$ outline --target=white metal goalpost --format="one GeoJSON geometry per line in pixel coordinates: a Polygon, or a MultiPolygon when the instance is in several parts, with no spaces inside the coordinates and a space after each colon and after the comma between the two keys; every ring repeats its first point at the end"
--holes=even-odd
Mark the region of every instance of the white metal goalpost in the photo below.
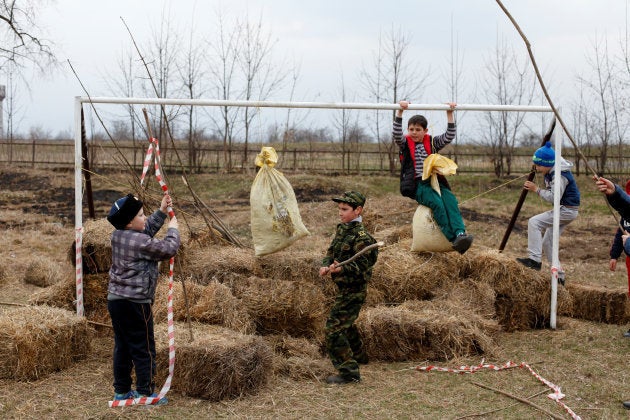
{"type": "MultiPolygon", "coordinates": [[[[83,182],[81,142],[81,110],[84,103],[93,104],[142,105],[161,105],[214,107],[219,106],[267,108],[347,109],[366,110],[396,110],[401,108],[398,104],[384,103],[305,102],[252,101],[234,100],[152,98],[104,97],[96,97],[76,96],[75,102],[74,140],[75,150],[75,224],[76,258],[76,301],[77,315],[84,316],[83,297],[83,280],[81,248],[83,232],[82,210],[83,182]]],[[[559,235],[559,213],[560,201],[559,190],[560,182],[555,182],[554,201],[553,244],[551,278],[551,303],[550,324],[551,328],[556,329],[557,288],[559,263],[558,255],[559,235]]],[[[554,112],[550,106],[463,104],[458,104],[456,111],[497,111],[520,112],[554,112]]],[[[451,108],[446,104],[416,104],[410,103],[408,110],[420,110],[445,111],[451,108]]],[[[560,176],[561,145],[554,133],[555,151],[556,155],[554,171],[556,178],[560,176]]]]}

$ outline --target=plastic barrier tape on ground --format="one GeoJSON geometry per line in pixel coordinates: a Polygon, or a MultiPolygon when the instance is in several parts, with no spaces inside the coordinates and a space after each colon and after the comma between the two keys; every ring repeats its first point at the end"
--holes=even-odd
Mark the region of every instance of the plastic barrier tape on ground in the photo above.
{"type": "MultiPolygon", "coordinates": [[[[142,397],[134,399],[118,400],[109,401],[109,407],[115,407],[137,405],[150,405],[157,404],[161,398],[165,396],[170,389],[174,371],[175,355],[175,341],[173,311],[173,280],[174,256],[169,259],[169,275],[167,305],[167,328],[169,343],[169,374],[157,397],[142,397]]],[[[160,166],[160,156],[158,140],[155,138],[151,138],[144,162],[140,183],[142,186],[151,161],[155,155],[155,162],[154,166],[156,178],[160,185],[163,192],[168,195],[168,188],[162,177],[160,166]]],[[[167,210],[169,217],[174,217],[174,212],[171,206],[167,210]]]]}
{"type": "Polygon", "coordinates": [[[489,364],[484,364],[483,361],[478,365],[474,366],[461,366],[458,368],[444,368],[431,365],[422,367],[417,365],[414,370],[429,372],[429,371],[434,371],[464,374],[471,374],[483,369],[488,369],[496,371],[513,368],[525,368],[537,379],[551,389],[554,392],[546,396],[557,403],[575,420],[581,420],[581,417],[574,412],[565,404],[561,400],[565,395],[561,392],[561,388],[542,377],[531,368],[527,363],[523,362],[519,364],[509,361],[500,366],[489,364]]]}

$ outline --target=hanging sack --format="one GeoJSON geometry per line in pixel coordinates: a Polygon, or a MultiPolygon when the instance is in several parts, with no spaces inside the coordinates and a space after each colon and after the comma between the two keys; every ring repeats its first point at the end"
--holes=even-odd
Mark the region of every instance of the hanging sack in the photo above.
{"type": "Polygon", "coordinates": [[[412,224],[412,239],[411,252],[445,252],[453,250],[452,245],[443,234],[440,228],[433,218],[431,208],[422,205],[419,205],[414,214],[412,224]]]}
{"type": "MultiPolygon", "coordinates": [[[[431,252],[445,252],[453,250],[452,245],[447,239],[434,219],[430,208],[422,205],[419,205],[414,215],[412,225],[412,232],[413,236],[412,241],[411,251],[416,252],[428,251],[431,252]]],[[[430,155],[425,159],[424,163],[422,180],[430,179],[431,186],[437,193],[441,195],[441,189],[438,181],[438,177],[452,175],[456,173],[457,165],[454,161],[441,155],[436,153],[430,155]]]]}
{"type": "Polygon", "coordinates": [[[278,159],[276,151],[271,147],[263,147],[260,154],[256,156],[256,164],[260,169],[253,182],[250,195],[252,237],[256,256],[266,255],[284,249],[300,238],[310,234],[302,222],[295,194],[290,184],[281,172],[274,168],[278,159]]]}

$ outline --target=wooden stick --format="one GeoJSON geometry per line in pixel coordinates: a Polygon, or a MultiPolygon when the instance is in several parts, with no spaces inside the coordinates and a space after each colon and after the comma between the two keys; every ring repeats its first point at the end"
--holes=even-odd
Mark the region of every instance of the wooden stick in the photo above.
{"type": "MultiPolygon", "coordinates": [[[[528,192],[529,191],[523,188],[520,195],[505,233],[503,237],[498,250],[501,252],[503,251],[515,224],[523,204],[528,192]]],[[[545,145],[551,138],[556,123],[556,119],[554,117],[547,132],[544,136],[542,142],[541,147],[545,145]]],[[[535,174],[535,165],[533,165],[531,170],[527,178],[527,181],[533,181],[535,174]]]]}
{"type": "Polygon", "coordinates": [[[378,242],[367,246],[359,251],[354,255],[346,260],[343,261],[335,264],[335,267],[340,267],[349,263],[353,261],[360,256],[375,248],[379,247],[384,246],[384,242],[380,241],[378,242]]]}
{"type": "MultiPolygon", "coordinates": [[[[454,420],[460,420],[473,417],[477,417],[486,416],[489,414],[496,413],[494,412],[502,411],[515,406],[519,404],[518,403],[514,403],[507,406],[491,410],[485,412],[477,413],[470,414],[459,417],[458,417],[454,420]]],[[[549,390],[545,389],[541,391],[526,398],[529,400],[537,396],[547,393],[548,391],[549,390]]]]}
{"type": "MultiPolygon", "coordinates": [[[[497,3],[512,23],[523,40],[525,42],[529,56],[535,71],[536,75],[544,94],[558,121],[577,152],[579,157],[584,161],[586,168],[592,172],[594,178],[598,179],[599,175],[595,171],[590,165],[588,161],[579,148],[576,142],[569,131],[552,101],[544,83],[534,56],[529,41],[515,20],[500,0],[496,0],[497,3]]],[[[605,201],[613,217],[622,230],[621,220],[616,216],[616,214],[607,199],[605,201]]]]}
{"type": "Polygon", "coordinates": [[[470,381],[475,385],[507,396],[523,403],[531,406],[543,412],[554,419],[563,420],[563,417],[554,414],[542,407],[541,407],[534,403],[524,398],[519,397],[504,391],[497,389],[491,387],[477,382],[470,381]]]}

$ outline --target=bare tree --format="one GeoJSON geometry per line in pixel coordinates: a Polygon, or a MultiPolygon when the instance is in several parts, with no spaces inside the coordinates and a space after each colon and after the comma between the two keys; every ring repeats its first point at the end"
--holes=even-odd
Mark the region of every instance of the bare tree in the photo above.
{"type": "MultiPolygon", "coordinates": [[[[219,11],[217,14],[217,28],[218,32],[209,46],[213,54],[210,60],[210,64],[209,69],[211,77],[211,86],[214,91],[217,98],[225,100],[233,99],[232,96],[236,76],[235,72],[237,65],[238,32],[234,31],[227,27],[223,14],[219,11]]],[[[232,168],[232,156],[231,152],[233,139],[233,124],[236,118],[236,113],[231,113],[229,106],[223,106],[219,108],[220,110],[220,120],[215,119],[210,115],[214,122],[218,132],[222,138],[223,146],[223,154],[225,169],[229,172],[232,168]]]]}
{"type": "MultiPolygon", "coordinates": [[[[238,50],[238,63],[244,79],[244,100],[265,100],[275,91],[279,88],[286,76],[286,70],[279,64],[274,64],[272,53],[275,42],[271,38],[271,34],[262,27],[262,14],[256,23],[250,22],[247,15],[244,22],[239,23],[241,37],[238,50]]],[[[260,110],[256,108],[246,107],[244,111],[244,148],[242,161],[243,167],[246,167],[251,122],[260,110]]]]}
{"type": "MultiPolygon", "coordinates": [[[[530,105],[533,101],[535,96],[536,80],[526,59],[520,62],[514,51],[506,45],[505,40],[498,40],[492,55],[485,59],[485,67],[486,71],[481,82],[484,99],[489,103],[504,105],[518,104],[523,105],[530,105]]],[[[498,178],[510,174],[513,155],[521,128],[525,125],[525,113],[521,112],[493,111],[484,113],[484,124],[487,137],[478,142],[488,147],[495,174],[498,178]]]]}
{"type": "Polygon", "coordinates": [[[37,19],[38,13],[43,5],[41,1],[29,0],[0,0],[0,69],[4,68],[11,61],[18,69],[28,64],[32,64],[41,71],[49,71],[50,67],[58,64],[52,49],[53,44],[39,35],[40,29],[37,19]]]}
{"type": "MultiPolygon", "coordinates": [[[[118,68],[120,72],[120,78],[103,77],[112,92],[117,92],[124,97],[134,97],[137,81],[139,77],[136,66],[137,60],[135,60],[133,51],[130,50],[122,52],[118,60],[118,68]]],[[[128,103],[125,107],[126,117],[128,126],[125,131],[128,135],[132,142],[133,150],[133,158],[132,162],[134,166],[138,163],[138,151],[136,146],[137,136],[137,125],[142,124],[135,112],[134,105],[128,103]]],[[[117,124],[125,124],[121,119],[117,124]]]]}
{"type": "Polygon", "coordinates": [[[603,38],[602,40],[595,40],[592,45],[592,56],[587,56],[586,60],[594,74],[589,77],[579,77],[579,81],[586,87],[586,101],[590,108],[591,123],[594,129],[591,134],[598,140],[599,152],[597,167],[598,173],[604,174],[607,164],[609,147],[613,139],[617,137],[621,139],[625,129],[620,119],[619,110],[622,106],[621,99],[617,96],[616,91],[621,88],[620,83],[619,70],[611,58],[609,53],[607,39],[603,38]]]}
{"type": "MultiPolygon", "coordinates": [[[[379,35],[379,44],[374,56],[372,64],[361,71],[361,79],[371,98],[380,101],[388,101],[392,103],[397,103],[402,99],[418,100],[430,73],[431,69],[427,66],[419,70],[408,57],[408,47],[411,41],[407,32],[400,28],[396,29],[392,27],[383,37],[379,35]]],[[[383,115],[377,114],[373,131],[375,136],[386,151],[388,156],[390,173],[394,174],[397,160],[397,150],[389,135],[381,135],[381,128],[382,124],[379,118],[383,115]]],[[[390,121],[394,118],[395,111],[392,111],[390,121]]]]}
{"type": "MultiPolygon", "coordinates": [[[[195,99],[201,97],[204,92],[200,82],[205,78],[205,73],[202,67],[203,61],[203,52],[201,46],[195,42],[197,38],[193,20],[190,27],[188,45],[184,57],[184,63],[179,67],[180,76],[184,85],[184,89],[189,99],[195,99]]],[[[203,130],[198,128],[196,108],[191,105],[188,109],[187,116],[188,160],[188,165],[191,171],[195,170],[199,171],[201,162],[200,147],[200,141],[203,136],[203,130]]]]}
{"type": "MultiPolygon", "coordinates": [[[[350,161],[353,143],[352,138],[353,134],[357,135],[355,129],[358,124],[358,118],[352,110],[348,109],[340,109],[333,115],[333,123],[338,133],[339,142],[341,147],[341,155],[342,171],[347,172],[351,169],[351,161],[350,161]]],[[[347,96],[344,76],[342,70],[340,82],[341,101],[346,102],[347,96]]]]}
{"type": "MultiPolygon", "coordinates": [[[[147,54],[151,77],[151,87],[145,86],[146,90],[160,98],[176,97],[177,89],[172,88],[171,84],[176,84],[174,74],[178,62],[180,50],[180,40],[169,16],[164,11],[161,17],[160,24],[154,26],[147,54]]],[[[154,133],[158,139],[166,140],[175,130],[175,122],[181,107],[168,108],[160,105],[157,109],[152,109],[153,118],[152,124],[158,128],[154,133]]],[[[166,164],[168,142],[161,141],[162,162],[166,164]]]]}

